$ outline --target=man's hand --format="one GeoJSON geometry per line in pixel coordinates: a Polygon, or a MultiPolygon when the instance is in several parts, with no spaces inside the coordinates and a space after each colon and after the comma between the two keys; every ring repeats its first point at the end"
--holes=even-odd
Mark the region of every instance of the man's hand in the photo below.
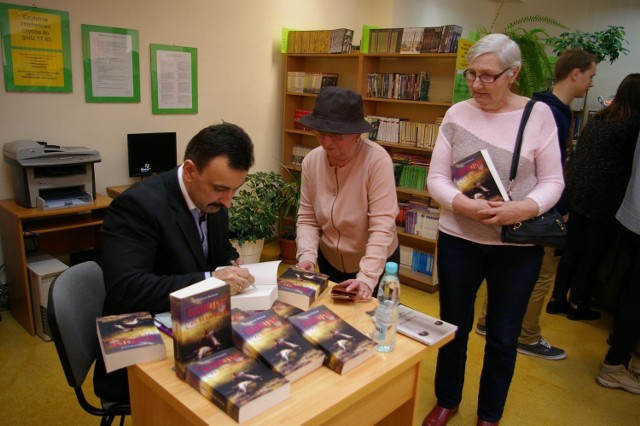
{"type": "Polygon", "coordinates": [[[249,286],[255,282],[255,278],[250,274],[248,269],[235,266],[231,266],[212,272],[212,276],[226,282],[230,287],[231,295],[233,295],[244,292],[249,286]]]}
{"type": "Polygon", "coordinates": [[[315,266],[312,262],[308,261],[301,261],[296,265],[298,269],[300,269],[310,271],[315,271],[315,266]]]}

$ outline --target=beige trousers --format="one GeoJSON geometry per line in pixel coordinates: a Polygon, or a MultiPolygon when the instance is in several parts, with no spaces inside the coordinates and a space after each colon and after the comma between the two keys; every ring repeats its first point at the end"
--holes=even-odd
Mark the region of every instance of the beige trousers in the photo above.
{"type": "MultiPolygon", "coordinates": [[[[531,294],[523,321],[521,333],[517,341],[522,344],[530,344],[537,343],[541,337],[541,330],[539,321],[545,301],[545,298],[555,280],[555,276],[560,258],[559,256],[554,256],[554,249],[549,247],[545,247],[545,252],[539,276],[531,294]]],[[[478,320],[478,324],[485,325],[487,298],[485,295],[482,312],[478,320]]]]}

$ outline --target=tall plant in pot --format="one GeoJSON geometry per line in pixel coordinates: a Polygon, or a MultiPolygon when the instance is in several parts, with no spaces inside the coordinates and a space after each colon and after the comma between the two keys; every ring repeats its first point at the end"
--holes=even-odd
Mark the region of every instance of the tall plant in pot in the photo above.
{"type": "Polygon", "coordinates": [[[233,244],[239,252],[244,263],[254,263],[259,262],[264,240],[271,238],[275,235],[280,207],[281,190],[284,184],[284,180],[280,174],[273,172],[256,172],[248,174],[244,185],[235,196],[229,212],[230,216],[229,223],[229,234],[233,244]]]}
{"type": "MultiPolygon", "coordinates": [[[[519,18],[506,24],[501,32],[516,42],[520,48],[521,52],[522,64],[518,81],[518,93],[525,96],[530,97],[534,91],[546,90],[550,86],[553,75],[553,69],[546,52],[548,34],[545,28],[526,28],[533,24],[537,25],[541,24],[545,27],[553,27],[567,29],[563,24],[551,17],[539,15],[532,15],[519,18]]],[[[504,0],[498,8],[496,14],[489,30],[483,28],[479,30],[479,35],[483,36],[495,31],[494,26],[504,6],[504,0]]]]}

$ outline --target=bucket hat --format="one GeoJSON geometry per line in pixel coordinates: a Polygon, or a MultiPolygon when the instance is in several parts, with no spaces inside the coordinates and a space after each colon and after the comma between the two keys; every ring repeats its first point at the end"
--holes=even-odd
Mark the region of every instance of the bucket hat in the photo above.
{"type": "Polygon", "coordinates": [[[323,89],[318,96],[312,113],[300,119],[300,122],[307,127],[320,131],[339,134],[357,134],[371,131],[372,127],[364,118],[362,97],[357,93],[353,91],[333,86],[330,86],[323,89]]]}

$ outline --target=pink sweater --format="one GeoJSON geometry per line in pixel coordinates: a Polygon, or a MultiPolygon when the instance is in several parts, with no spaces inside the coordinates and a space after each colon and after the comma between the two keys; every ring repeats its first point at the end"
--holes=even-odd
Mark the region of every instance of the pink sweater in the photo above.
{"type": "Polygon", "coordinates": [[[312,150],[305,158],[302,165],[302,184],[301,199],[297,229],[297,256],[299,261],[317,262],[318,246],[321,246],[323,254],[332,265],[343,272],[357,272],[357,278],[373,289],[383,271],[386,260],[395,250],[398,245],[395,223],[398,207],[392,161],[387,152],[375,143],[363,138],[363,146],[345,167],[337,168],[329,166],[325,150],[321,147],[312,150]]]}
{"type": "MultiPolygon", "coordinates": [[[[487,149],[495,165],[504,187],[508,189],[508,180],[516,137],[523,109],[499,113],[491,113],[485,112],[472,105],[468,100],[452,106],[447,112],[442,123],[432,157],[427,181],[429,194],[442,206],[438,229],[451,235],[484,244],[502,244],[500,240],[500,226],[487,225],[454,212],[452,208],[452,200],[460,191],[452,180],[450,165],[482,149],[487,149]]],[[[553,207],[561,195],[564,185],[556,125],[552,113],[547,105],[537,101],[525,128],[517,174],[512,189],[512,198],[517,201],[528,197],[538,204],[540,213],[546,212],[553,207]]]]}

